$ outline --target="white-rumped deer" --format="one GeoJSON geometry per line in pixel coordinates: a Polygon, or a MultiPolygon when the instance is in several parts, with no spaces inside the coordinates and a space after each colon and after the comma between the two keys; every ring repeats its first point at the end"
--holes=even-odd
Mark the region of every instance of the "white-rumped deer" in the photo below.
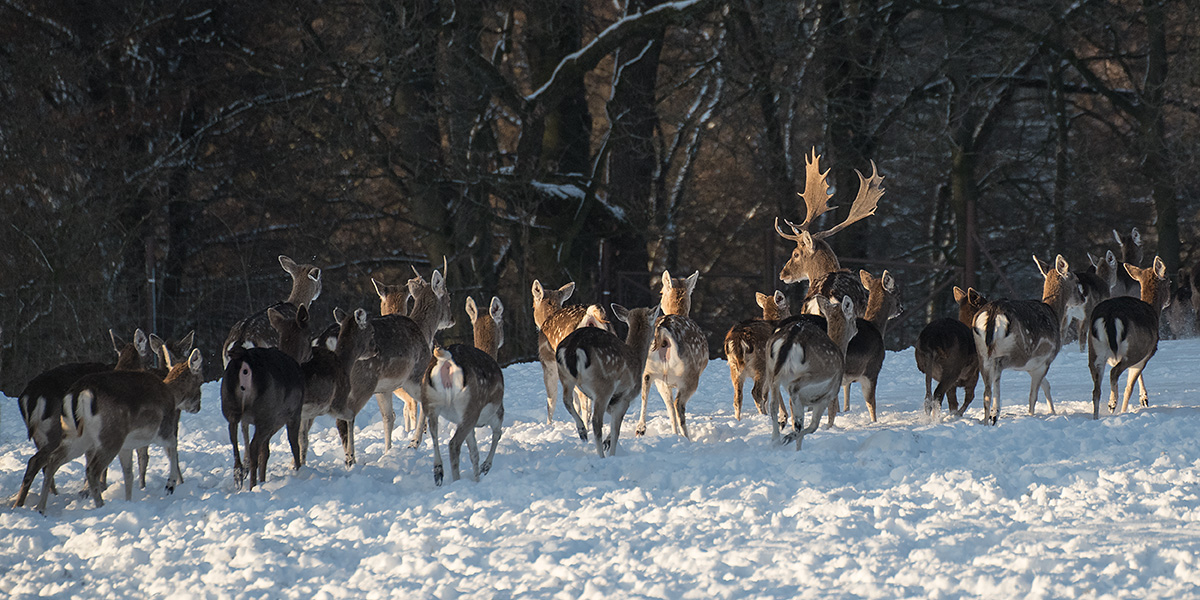
{"type": "Polygon", "coordinates": [[[231,329],[222,348],[223,365],[229,364],[230,351],[235,347],[249,348],[256,347],[276,347],[278,343],[278,334],[269,321],[267,310],[274,307],[287,318],[294,318],[296,307],[303,305],[311,310],[311,302],[315,301],[321,292],[321,269],[311,264],[298,264],[287,256],[280,255],[278,259],[282,267],[292,278],[291,292],[286,300],[261,310],[235,324],[231,329]]]}
{"type": "Polygon", "coordinates": [[[979,374],[979,356],[971,326],[978,311],[987,304],[987,300],[972,287],[965,291],[955,285],[953,291],[955,300],[959,307],[959,319],[940,318],[931,322],[920,332],[915,349],[915,359],[919,371],[925,374],[926,393],[924,403],[925,414],[932,415],[935,409],[940,410],[944,398],[948,398],[948,409],[960,417],[973,401],[979,374]],[[964,387],[964,403],[959,407],[956,393],[956,387],[964,387]],[[935,390],[932,385],[933,379],[939,382],[935,390]]]}
{"type": "Polygon", "coordinates": [[[780,236],[797,244],[778,277],[785,283],[794,283],[806,280],[810,282],[809,293],[806,302],[817,295],[835,298],[848,294],[863,315],[868,301],[867,292],[852,272],[843,270],[831,247],[824,240],[852,224],[873,214],[885,191],[881,184],[883,180],[872,161],[872,176],[868,178],[856,170],[860,183],[858,193],[845,220],[831,229],[814,233],[810,231],[818,217],[832,209],[828,205],[829,196],[828,171],[822,173],[819,166],[820,156],[816,155],[814,147],[811,155],[806,156],[806,185],[802,196],[807,208],[805,220],[798,226],[785,220],[792,233],[787,233],[780,227],[778,217],[775,222],[775,229],[780,236]]]}
{"type": "MultiPolygon", "coordinates": [[[[853,383],[859,383],[872,422],[877,422],[876,388],[880,372],[886,355],[884,337],[888,321],[902,313],[903,307],[898,286],[889,271],[885,270],[878,279],[866,270],[860,270],[859,275],[862,286],[869,291],[867,307],[863,317],[856,318],[856,333],[850,340],[846,350],[843,378],[842,382],[844,410],[850,411],[850,388],[853,383]]],[[[830,411],[831,422],[838,412],[836,401],[830,411]]]]}
{"type": "MultiPolygon", "coordinates": [[[[570,282],[555,290],[546,290],[538,280],[533,280],[532,289],[534,322],[538,330],[538,354],[543,373],[543,379],[546,392],[547,410],[547,423],[552,422],[558,393],[559,381],[555,351],[562,339],[579,327],[603,325],[603,318],[597,319],[597,312],[602,318],[603,308],[596,305],[588,306],[576,305],[564,306],[564,302],[574,293],[575,283],[570,282]]],[[[576,402],[577,411],[586,405],[586,398],[577,393],[576,402]]],[[[564,403],[568,401],[564,396],[564,403]]]]}
{"type": "Polygon", "coordinates": [[[734,410],[736,419],[741,421],[744,382],[748,373],[753,381],[751,396],[759,413],[766,414],[767,404],[764,374],[766,361],[764,352],[766,343],[780,320],[791,315],[787,299],[781,291],[776,291],[772,296],[756,291],[756,302],[763,312],[762,318],[745,320],[733,325],[727,333],[724,340],[724,349],[734,390],[734,410]]]}
{"type": "Polygon", "coordinates": [[[1111,367],[1109,412],[1115,412],[1118,404],[1117,397],[1118,379],[1122,372],[1128,371],[1121,412],[1127,411],[1135,380],[1140,387],[1140,404],[1145,407],[1149,405],[1143,372],[1147,362],[1156,354],[1159,337],[1159,324],[1161,311],[1170,301],[1169,280],[1166,276],[1166,268],[1161,258],[1155,257],[1152,268],[1143,269],[1127,264],[1123,267],[1133,279],[1140,284],[1141,299],[1123,296],[1109,299],[1099,304],[1092,313],[1089,331],[1088,346],[1089,365],[1093,381],[1093,418],[1098,419],[1102,376],[1106,362],[1111,367]]]}
{"type": "MultiPolygon", "coordinates": [[[[780,414],[783,402],[780,387],[786,389],[789,397],[789,406],[794,430],[783,442],[795,441],[795,448],[799,451],[804,436],[815,431],[824,412],[833,409],[843,377],[846,348],[856,332],[857,325],[854,301],[847,295],[836,306],[823,296],[817,296],[816,301],[824,318],[813,315],[801,315],[784,321],[767,342],[767,369],[770,415],[780,414]],[[804,411],[810,408],[813,412],[808,426],[804,426],[804,411]]],[[[772,418],[772,443],[780,443],[781,422],[772,418]]]]}
{"type": "Polygon", "coordinates": [[[77,380],[62,399],[62,440],[55,448],[35,454],[30,460],[15,505],[23,505],[36,472],[45,468],[42,494],[37,508],[44,515],[53,475],[61,465],[81,455],[86,455],[88,488],[97,508],[103,505],[101,477],[115,457],[119,456],[124,475],[126,500],[131,500],[134,482],[132,462],[132,449],[152,444],[165,447],[171,464],[166,490],[170,493],[183,481],[177,453],[179,411],[199,412],[202,359],[198,350],[193,350],[188,360],[172,365],[165,380],[145,371],[112,371],[90,374],[77,380]]]}
{"type": "Polygon", "coordinates": [[[690,292],[694,285],[681,286],[671,283],[669,273],[664,271],[662,297],[659,304],[664,313],[655,323],[652,342],[644,365],[641,394],[642,398],[641,415],[634,434],[639,436],[645,434],[647,402],[650,385],[654,385],[663,399],[672,424],[672,431],[690,440],[685,413],[686,404],[697,389],[700,376],[708,364],[709,353],[706,337],[697,323],[683,314],[668,314],[671,310],[678,311],[690,306],[690,292]],[[672,292],[682,287],[688,291],[681,296],[672,292]]]}
{"type": "Polygon", "coordinates": [[[1034,414],[1038,390],[1043,390],[1051,414],[1055,412],[1046,373],[1061,348],[1060,326],[1066,313],[1081,319],[1084,301],[1078,281],[1064,258],[1060,254],[1052,267],[1033,257],[1044,278],[1042,301],[1002,299],[990,302],[975,316],[972,327],[980,362],[980,370],[984,383],[985,423],[996,424],[1000,413],[1000,379],[1004,369],[1022,370],[1030,373],[1029,414],[1034,414]]]}
{"type": "Polygon", "coordinates": [[[443,417],[457,425],[449,443],[452,481],[460,479],[460,455],[463,442],[467,443],[475,481],[490,471],[495,451],[502,434],[504,411],[503,401],[504,389],[503,373],[494,359],[484,351],[464,344],[454,344],[447,348],[434,348],[432,359],[424,371],[420,394],[434,453],[434,482],[440,486],[443,481],[443,465],[438,439],[438,420],[443,417]],[[492,439],[487,458],[481,464],[474,429],[483,426],[491,427],[492,439]]]}
{"type": "MultiPolygon", "coordinates": [[[[616,455],[622,423],[632,401],[640,392],[641,376],[654,332],[654,324],[662,314],[661,307],[629,309],[614,303],[612,309],[617,318],[629,325],[625,342],[607,330],[594,327],[585,327],[577,329],[564,338],[556,350],[558,373],[567,398],[576,388],[592,400],[590,419],[596,450],[601,458],[616,455]],[[610,435],[602,438],[604,414],[610,414],[610,435]]],[[[567,402],[566,407],[575,420],[579,436],[583,441],[587,440],[587,426],[572,404],[567,402]]]]}

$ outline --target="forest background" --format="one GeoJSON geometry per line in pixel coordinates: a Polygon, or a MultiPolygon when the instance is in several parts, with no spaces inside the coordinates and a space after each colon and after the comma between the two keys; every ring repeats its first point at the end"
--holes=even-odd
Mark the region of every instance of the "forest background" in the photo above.
{"type": "Polygon", "coordinates": [[[1137,227],[1171,272],[1200,260],[1196,237],[1200,190],[1200,4],[1184,0],[801,0],[640,0],[90,1],[0,0],[0,369],[0,390],[14,396],[29,377],[62,361],[108,358],[108,328],[128,338],[136,326],[172,339],[193,328],[211,366],[232,323],[286,296],[289,282],[275,258],[281,254],[323,267],[324,291],[313,307],[318,324],[330,322],[333,307],[377,309],[371,278],[394,284],[446,262],[458,325],[442,335],[445,343],[469,339],[462,301],[498,296],[506,303],[504,364],[536,357],[529,285],[576,283],[574,302],[646,305],[656,300],[658,275],[701,272],[691,311],[708,333],[714,354],[729,324],[758,314],[754,291],[801,293],[776,278],[793,245],[774,233],[773,219],[803,216],[804,154],[816,147],[835,191],[825,228],[841,220],[858,185],[854,172],[877,164],[887,191],[876,214],[830,239],[847,269],[891,270],[903,288],[907,311],[889,328],[889,348],[907,347],[929,318],[952,314],[949,285],[976,286],[989,296],[1037,297],[1041,291],[1031,255],[1063,254],[1076,269],[1115,245],[1111,230],[1137,227]]]}

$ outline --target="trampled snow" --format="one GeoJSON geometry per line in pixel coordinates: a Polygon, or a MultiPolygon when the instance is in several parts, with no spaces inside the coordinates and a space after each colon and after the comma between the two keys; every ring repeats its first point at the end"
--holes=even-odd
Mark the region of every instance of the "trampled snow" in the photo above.
{"type": "MultiPolygon", "coordinates": [[[[180,454],[186,482],[172,495],[165,494],[166,462],[162,449],[152,449],[148,486],[127,503],[119,468],[113,463],[102,509],[74,494],[82,485],[82,459],[63,467],[57,478],[62,495],[50,498],[47,517],[35,512],[40,476],[26,508],[0,507],[0,595],[10,598],[698,598],[1179,598],[1200,596],[1200,340],[1165,341],[1146,371],[1151,407],[1092,420],[1086,355],[1066,347],[1049,371],[1057,416],[1040,400],[1034,417],[1027,414],[1028,375],[1012,371],[1003,375],[1003,413],[998,427],[982,426],[982,384],[966,418],[926,418],[921,407],[924,389],[911,349],[888,354],[879,390],[880,422],[871,424],[856,385],[849,415],[805,438],[802,451],[770,445],[770,423],[752,408],[740,423],[732,418],[732,391],[725,362],[712,360],[687,410],[692,442],[672,436],[661,398],[651,391],[649,432],[633,438],[637,405],[626,420],[621,455],[603,460],[576,435],[562,406],[547,426],[539,365],[522,363],[505,369],[507,423],[492,471],[478,483],[463,479],[434,487],[428,437],[420,450],[409,449],[405,439],[385,453],[378,410],[372,402],[358,418],[358,465],[347,469],[332,420],[317,420],[308,466],[293,473],[282,433],[274,439],[267,483],[253,492],[234,490],[232,460],[216,384],[207,384],[200,414],[183,416],[180,454]]],[[[12,498],[32,450],[11,399],[0,414],[0,484],[12,498]]]]}

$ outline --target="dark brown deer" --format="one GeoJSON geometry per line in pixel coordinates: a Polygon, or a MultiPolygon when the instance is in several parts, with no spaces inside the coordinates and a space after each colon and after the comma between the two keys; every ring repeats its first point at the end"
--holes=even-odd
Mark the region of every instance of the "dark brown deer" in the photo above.
{"type": "Polygon", "coordinates": [[[44,514],[52,477],[61,465],[81,455],[86,455],[88,488],[97,508],[103,505],[101,476],[115,457],[119,456],[124,475],[126,500],[131,500],[133,486],[132,449],[152,444],[165,446],[170,463],[170,472],[166,488],[170,494],[182,480],[177,451],[179,411],[199,412],[202,359],[198,350],[193,350],[188,360],[172,366],[165,380],[145,371],[113,371],[89,374],[76,381],[63,398],[62,441],[55,447],[40,451],[30,459],[15,505],[23,505],[34,477],[39,470],[46,469],[38,510],[44,514]]]}
{"type": "MultiPolygon", "coordinates": [[[[564,397],[569,397],[576,388],[592,400],[590,420],[596,449],[601,458],[616,455],[622,423],[632,401],[639,394],[642,372],[653,336],[655,323],[661,315],[661,307],[629,309],[614,303],[611,308],[618,319],[628,324],[628,332],[625,342],[607,330],[594,327],[583,327],[572,332],[560,343],[556,351],[558,371],[564,391],[564,397]],[[604,414],[610,415],[610,432],[608,437],[602,437],[604,414]]],[[[567,409],[575,420],[578,432],[582,440],[587,441],[587,426],[572,404],[566,403],[567,409]]]]}
{"type": "Polygon", "coordinates": [[[1117,297],[1104,301],[1093,311],[1089,332],[1089,365],[1093,381],[1093,418],[1098,419],[1102,376],[1106,363],[1112,367],[1110,373],[1110,399],[1108,405],[1110,412],[1115,412],[1118,405],[1117,397],[1118,379],[1122,372],[1129,370],[1120,411],[1127,412],[1135,380],[1140,388],[1140,402],[1143,407],[1150,405],[1142,371],[1156,352],[1159,338],[1159,323],[1161,311],[1170,301],[1170,283],[1166,276],[1166,268],[1161,258],[1155,257],[1152,268],[1143,269],[1127,264],[1125,268],[1129,275],[1140,284],[1141,298],[1117,297]]]}
{"type": "Polygon", "coordinates": [[[1197,336],[1196,315],[1192,304],[1193,292],[1189,270],[1185,268],[1180,268],[1177,273],[1174,289],[1171,295],[1171,300],[1162,313],[1163,329],[1168,339],[1179,339],[1197,336]]]}
{"type": "Polygon", "coordinates": [[[664,272],[663,298],[659,302],[665,314],[656,321],[649,352],[643,369],[641,394],[642,398],[641,414],[635,434],[639,436],[645,434],[647,401],[650,385],[654,385],[663,399],[672,424],[672,431],[690,440],[685,413],[686,404],[697,389],[699,378],[708,363],[709,355],[707,341],[703,331],[695,321],[681,314],[668,314],[670,310],[679,311],[686,306],[690,306],[690,291],[694,283],[683,296],[673,295],[668,299],[668,294],[679,287],[675,285],[668,286],[669,274],[664,272]]]}
{"type": "Polygon", "coordinates": [[[494,359],[484,351],[464,344],[454,344],[447,348],[434,348],[432,359],[424,371],[420,396],[426,418],[434,455],[434,482],[440,486],[443,481],[443,466],[438,437],[438,420],[442,417],[457,424],[449,443],[452,481],[460,479],[460,455],[463,442],[467,443],[473,470],[473,480],[478,482],[480,475],[490,472],[495,451],[502,434],[504,411],[503,401],[504,389],[503,373],[494,359]],[[474,429],[483,426],[491,427],[492,439],[487,458],[481,464],[474,429]]]}
{"type": "MultiPolygon", "coordinates": [[[[604,308],[596,306],[587,307],[580,305],[563,306],[565,301],[569,299],[575,288],[575,282],[570,282],[555,290],[546,290],[539,281],[535,280],[532,285],[534,322],[538,330],[538,354],[543,373],[543,379],[546,392],[547,410],[547,423],[552,422],[558,393],[559,381],[555,351],[560,341],[577,328],[584,326],[594,326],[599,323],[596,317],[597,310],[601,315],[604,308]]],[[[578,393],[576,400],[577,409],[585,405],[587,398],[578,393]]]]}
{"type": "Polygon", "coordinates": [[[996,425],[1001,409],[999,382],[1004,369],[1022,370],[1030,373],[1029,414],[1033,415],[1039,387],[1044,394],[1051,413],[1055,412],[1046,373],[1061,347],[1061,325],[1065,313],[1081,318],[1084,301],[1077,278],[1069,269],[1067,261],[1060,254],[1052,267],[1033,257],[1044,278],[1042,300],[994,300],[981,309],[973,321],[973,330],[980,361],[980,369],[984,382],[985,422],[996,425]]]}
{"type": "MultiPolygon", "coordinates": [[[[853,383],[859,383],[872,422],[877,422],[876,387],[886,354],[884,342],[884,335],[888,321],[902,313],[903,307],[898,286],[890,273],[886,269],[878,279],[864,269],[859,274],[862,286],[869,291],[867,307],[864,316],[856,319],[856,333],[850,340],[846,350],[843,378],[842,382],[844,410],[848,411],[850,406],[850,388],[853,383]]],[[[836,401],[830,408],[831,421],[838,411],[836,401]]]]}
{"type": "Polygon", "coordinates": [[[1140,292],[1139,284],[1136,280],[1130,277],[1123,265],[1128,264],[1141,268],[1143,259],[1143,245],[1141,236],[1136,227],[1132,227],[1130,234],[1124,235],[1114,229],[1112,233],[1118,245],[1119,262],[1114,267],[1115,281],[1111,292],[1112,297],[1123,296],[1138,297],[1140,292]]]}
{"type": "MultiPolygon", "coordinates": [[[[815,431],[824,412],[833,409],[842,381],[847,346],[855,334],[857,325],[853,300],[846,295],[837,306],[822,295],[815,299],[824,317],[805,315],[782,322],[767,344],[767,371],[770,400],[768,413],[772,415],[780,414],[783,403],[780,387],[787,389],[794,430],[781,443],[795,442],[795,448],[799,451],[804,436],[815,431]],[[814,412],[808,426],[804,426],[804,413],[807,408],[814,412]]],[[[772,443],[780,443],[781,423],[772,418],[772,443]]]]}
{"type": "Polygon", "coordinates": [[[961,416],[973,401],[979,373],[979,358],[971,325],[977,312],[987,304],[987,300],[972,287],[965,291],[955,285],[953,292],[955,300],[959,307],[959,319],[943,318],[932,321],[920,333],[915,349],[915,358],[919,371],[925,374],[926,392],[924,406],[927,415],[932,415],[935,409],[940,410],[943,398],[948,398],[948,408],[953,414],[961,416]],[[956,393],[956,387],[964,387],[964,403],[959,407],[956,393]],[[939,381],[935,391],[932,386],[932,380],[939,381]]]}
{"type": "Polygon", "coordinates": [[[849,295],[864,315],[868,299],[866,291],[851,272],[842,270],[838,259],[825,239],[852,224],[873,214],[885,190],[881,185],[883,178],[878,175],[875,165],[872,160],[872,176],[868,178],[856,170],[860,181],[859,191],[845,220],[829,230],[813,233],[811,229],[818,217],[832,209],[827,205],[830,193],[827,178],[828,171],[821,173],[819,165],[820,158],[814,151],[806,159],[806,183],[803,195],[807,210],[805,220],[798,226],[786,221],[792,233],[785,233],[776,219],[775,228],[780,236],[798,244],[778,276],[785,283],[794,283],[806,280],[810,282],[810,298],[819,295],[836,298],[849,295]]]}
{"type": "Polygon", "coordinates": [[[1089,254],[1088,257],[1093,265],[1086,270],[1074,271],[1084,298],[1084,305],[1083,310],[1084,318],[1078,319],[1065,315],[1062,330],[1064,337],[1074,328],[1081,353],[1086,350],[1089,318],[1096,305],[1109,298],[1111,288],[1108,282],[1097,273],[1100,261],[1089,254]]]}
{"type": "Polygon", "coordinates": [[[743,390],[745,378],[749,373],[753,382],[751,395],[759,414],[766,414],[767,404],[764,374],[766,361],[765,356],[765,345],[780,320],[790,315],[790,310],[787,299],[779,290],[771,296],[756,291],[756,303],[763,309],[763,318],[742,321],[732,326],[725,336],[724,349],[734,390],[734,410],[736,419],[741,420],[743,400],[743,390]]]}
{"type": "Polygon", "coordinates": [[[228,365],[231,350],[235,347],[249,348],[254,347],[276,347],[278,343],[278,334],[271,325],[267,313],[268,308],[275,308],[287,318],[294,318],[296,308],[301,305],[311,310],[311,302],[315,301],[321,291],[321,269],[311,264],[298,264],[286,256],[280,255],[278,259],[282,267],[292,278],[291,292],[286,300],[264,309],[236,323],[231,329],[222,348],[223,364],[228,365]]]}

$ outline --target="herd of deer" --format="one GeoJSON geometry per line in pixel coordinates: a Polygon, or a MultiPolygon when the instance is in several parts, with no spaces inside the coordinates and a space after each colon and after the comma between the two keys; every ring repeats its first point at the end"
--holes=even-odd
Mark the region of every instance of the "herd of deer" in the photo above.
{"type": "MultiPolygon", "coordinates": [[[[240,489],[248,470],[251,489],[265,479],[270,440],[285,425],[295,470],[306,464],[309,432],[317,415],[335,418],[347,465],[354,465],[354,419],[373,395],[378,401],[388,450],[395,425],[392,394],[404,400],[404,426],[417,448],[427,428],[433,445],[435,484],[444,481],[438,438],[440,417],[458,424],[448,446],[453,480],[460,479],[460,446],[467,443],[475,481],[489,470],[502,433],[504,380],[495,356],[503,341],[503,304],[495,296],[484,314],[469,297],[464,305],[474,330],[474,345],[437,345],[436,332],[455,325],[443,268],[426,281],[419,273],[405,284],[391,286],[372,280],[380,301],[380,316],[334,310],[336,324],[314,336],[309,327],[309,309],[321,290],[321,269],[278,257],[294,283],[289,298],[236,323],[222,348],[221,401],[234,457],[234,481],[240,489]],[[481,464],[474,430],[487,425],[493,433],[489,454],[481,464]],[[243,465],[236,432],[240,429],[247,456],[243,465]]],[[[1158,347],[1160,314],[1171,299],[1163,262],[1156,257],[1151,268],[1139,268],[1141,239],[1135,228],[1129,237],[1118,236],[1122,259],[1110,251],[1087,271],[1072,272],[1062,255],[1051,265],[1034,258],[1044,278],[1042,300],[986,300],[974,289],[953,288],[960,317],[937,319],[923,328],[914,351],[918,369],[926,375],[925,412],[934,413],[947,395],[949,410],[961,416],[971,403],[979,375],[984,379],[984,421],[995,425],[1000,413],[1000,375],[1005,368],[1030,373],[1029,412],[1033,414],[1039,388],[1054,411],[1046,373],[1074,319],[1081,349],[1087,347],[1093,383],[1093,417],[1098,419],[1102,370],[1111,364],[1109,411],[1117,410],[1117,377],[1128,370],[1123,409],[1127,410],[1134,382],[1140,384],[1142,405],[1149,403],[1142,371],[1158,347]],[[957,402],[956,387],[965,387],[963,404],[957,402]]],[[[884,336],[888,320],[903,311],[897,281],[885,270],[881,277],[844,270],[825,238],[874,213],[884,192],[878,172],[863,176],[848,218],[828,231],[813,231],[816,219],[828,211],[829,185],[815,153],[806,158],[805,221],[775,231],[797,245],[778,277],[785,283],[810,282],[802,313],[792,316],[784,293],[755,294],[763,316],[731,326],[723,345],[734,390],[734,415],[741,420],[745,377],[753,378],[751,396],[759,413],[770,415],[774,443],[791,418],[793,428],[782,441],[798,448],[826,412],[832,426],[844,393],[843,410],[849,410],[851,384],[859,382],[872,422],[878,418],[874,391],[884,359],[884,336]]],[[[44,513],[58,467],[79,456],[86,456],[87,492],[100,507],[108,466],[119,457],[128,501],[133,488],[132,451],[139,451],[139,487],[144,488],[149,444],[165,447],[169,462],[168,493],[183,481],[177,450],[180,413],[199,411],[202,361],[191,334],[172,344],[138,330],[129,344],[112,335],[117,364],[73,363],[53,368],[30,381],[18,399],[28,434],[38,450],[30,459],[14,504],[21,507],[39,470],[44,478],[38,510],[44,513]]],[[[647,395],[653,386],[665,401],[673,432],[689,439],[685,409],[710,358],[704,331],[688,315],[699,272],[681,279],[664,272],[659,306],[629,309],[613,303],[612,315],[629,326],[624,341],[616,336],[603,306],[564,305],[575,289],[572,282],[552,291],[532,282],[533,309],[546,392],[547,422],[552,421],[560,384],[565,406],[584,442],[591,433],[599,457],[616,454],[623,418],[638,393],[642,402],[636,436],[646,432],[647,395]],[[610,433],[602,437],[605,414],[610,416],[610,433]]]]}

